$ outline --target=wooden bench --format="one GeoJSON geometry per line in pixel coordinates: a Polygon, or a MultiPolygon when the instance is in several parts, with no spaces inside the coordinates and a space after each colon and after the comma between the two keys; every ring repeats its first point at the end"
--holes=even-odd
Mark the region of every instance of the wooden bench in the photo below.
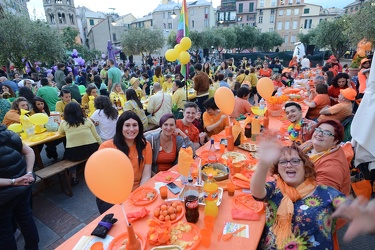
{"type": "Polygon", "coordinates": [[[36,183],[43,181],[45,182],[46,179],[57,174],[58,174],[60,184],[63,192],[69,196],[73,196],[72,188],[70,180],[70,178],[68,170],[69,169],[81,163],[86,161],[87,160],[75,161],[63,160],[58,162],[39,170],[35,172],[35,173],[37,177],[36,183]],[[63,182],[63,174],[65,177],[65,182],[67,189],[67,191],[65,190],[63,182]]]}

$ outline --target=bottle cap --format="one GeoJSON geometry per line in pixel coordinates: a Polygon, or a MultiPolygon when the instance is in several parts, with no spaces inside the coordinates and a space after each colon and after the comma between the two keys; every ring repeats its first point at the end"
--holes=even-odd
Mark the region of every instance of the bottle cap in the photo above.
{"type": "Polygon", "coordinates": [[[193,178],[191,177],[189,177],[188,180],[189,183],[192,183],[193,182],[193,178]]]}

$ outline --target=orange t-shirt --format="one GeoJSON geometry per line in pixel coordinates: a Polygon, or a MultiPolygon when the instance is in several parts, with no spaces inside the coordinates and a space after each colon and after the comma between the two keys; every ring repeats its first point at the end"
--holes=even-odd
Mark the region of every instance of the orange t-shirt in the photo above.
{"type": "Polygon", "coordinates": [[[309,108],[307,115],[308,118],[311,119],[319,118],[321,109],[325,107],[326,106],[330,106],[331,102],[330,97],[327,95],[329,94],[317,94],[313,100],[313,101],[316,105],[316,107],[314,108],[309,108]]]}
{"type": "Polygon", "coordinates": [[[188,126],[184,125],[183,121],[181,119],[176,121],[176,127],[178,128],[184,133],[188,136],[191,142],[199,142],[199,131],[197,127],[193,124],[190,126],[188,126]]]}
{"type": "Polygon", "coordinates": [[[335,119],[340,121],[341,122],[346,118],[352,114],[352,103],[350,102],[342,102],[344,103],[339,103],[333,106],[328,109],[330,111],[331,115],[320,115],[318,119],[318,121],[329,119],[335,119]]]}
{"type": "Polygon", "coordinates": [[[284,87],[284,84],[280,81],[274,81],[276,80],[272,81],[274,86],[275,87],[279,87],[277,88],[281,87],[284,87]]]}
{"type": "Polygon", "coordinates": [[[273,73],[272,69],[268,68],[266,69],[261,68],[259,71],[259,76],[262,77],[271,77],[272,73],[273,73]]]}
{"type": "Polygon", "coordinates": [[[363,94],[366,89],[366,84],[367,78],[365,74],[363,74],[363,70],[365,69],[361,69],[359,73],[358,74],[359,89],[359,93],[363,94]]]}
{"type": "Polygon", "coordinates": [[[176,137],[174,136],[172,136],[172,143],[173,141],[172,151],[169,153],[165,152],[162,146],[160,148],[158,156],[156,160],[156,162],[158,166],[158,171],[166,171],[173,167],[173,163],[174,163],[177,157],[176,141],[176,137]]]}
{"type": "Polygon", "coordinates": [[[242,114],[251,113],[251,109],[252,105],[248,102],[250,101],[237,97],[235,99],[235,104],[234,109],[232,113],[231,115],[230,113],[230,117],[237,118],[242,114]]]}
{"type": "MultiPolygon", "coordinates": [[[[129,150],[129,154],[127,155],[130,160],[133,167],[134,173],[134,178],[133,191],[140,186],[140,183],[145,165],[150,165],[150,169],[151,168],[152,160],[152,150],[151,146],[149,142],[147,142],[146,147],[142,152],[142,154],[144,158],[143,163],[142,161],[140,166],[138,163],[138,153],[135,144],[130,147],[129,150]]],[[[112,139],[102,143],[99,148],[99,150],[105,148],[113,148],[117,149],[113,142],[113,139],[112,139]]]]}
{"type": "MultiPolygon", "coordinates": [[[[206,112],[204,112],[203,115],[203,120],[204,128],[206,128],[206,127],[214,124],[219,121],[222,115],[225,113],[221,112],[215,116],[212,116],[210,115],[206,112]]],[[[226,126],[229,126],[229,122],[227,118],[223,120],[216,128],[209,132],[207,132],[208,136],[211,136],[219,133],[223,130],[224,130],[226,126]]]]}

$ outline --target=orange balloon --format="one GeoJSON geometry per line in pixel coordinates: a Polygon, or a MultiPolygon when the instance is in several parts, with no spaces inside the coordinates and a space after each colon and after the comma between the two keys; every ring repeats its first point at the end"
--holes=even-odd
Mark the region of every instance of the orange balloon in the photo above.
{"type": "Polygon", "coordinates": [[[85,177],[87,185],[93,194],[102,200],[112,204],[120,204],[126,200],[132,190],[134,181],[134,174],[133,167],[128,157],[124,153],[117,149],[111,148],[107,148],[96,151],[88,160],[85,169],[85,177]]]}
{"type": "Polygon", "coordinates": [[[256,87],[258,92],[261,96],[263,98],[267,101],[272,95],[273,91],[274,91],[274,87],[273,83],[271,79],[267,77],[262,77],[258,82],[256,87]]]}
{"type": "Polygon", "coordinates": [[[225,87],[219,87],[216,91],[214,95],[215,104],[217,105],[221,112],[222,112],[227,115],[229,115],[233,112],[235,103],[235,100],[233,92],[229,88],[225,87]]]}

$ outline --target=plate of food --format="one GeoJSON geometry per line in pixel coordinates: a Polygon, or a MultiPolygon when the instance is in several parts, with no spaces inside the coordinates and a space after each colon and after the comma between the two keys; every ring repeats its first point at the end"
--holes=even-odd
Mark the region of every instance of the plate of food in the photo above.
{"type": "Polygon", "coordinates": [[[172,225],[171,230],[171,235],[170,242],[172,245],[176,245],[181,247],[183,249],[188,250],[192,250],[196,248],[199,244],[200,242],[200,229],[196,226],[193,224],[181,221],[176,224],[172,225]]]}
{"type": "MultiPolygon", "coordinates": [[[[126,232],[124,233],[119,235],[112,240],[108,247],[108,250],[126,250],[126,245],[128,241],[128,233],[126,232]]],[[[141,249],[144,250],[146,247],[146,241],[144,237],[140,234],[139,233],[135,233],[137,239],[140,243],[141,245],[141,249]]]]}
{"type": "Polygon", "coordinates": [[[167,222],[171,222],[172,224],[177,222],[184,216],[184,212],[183,203],[178,201],[174,201],[172,202],[164,202],[160,205],[155,208],[153,214],[156,221],[163,223],[167,222]]]}
{"type": "Polygon", "coordinates": [[[143,206],[151,203],[157,198],[158,194],[156,190],[154,188],[145,186],[141,186],[132,193],[129,197],[129,198],[135,206],[136,205],[143,206]]]}
{"type": "Polygon", "coordinates": [[[246,211],[251,211],[257,213],[261,212],[264,208],[264,203],[262,202],[256,201],[251,194],[250,194],[243,193],[238,195],[233,198],[232,203],[233,207],[239,210],[246,211]]]}
{"type": "Polygon", "coordinates": [[[227,152],[225,153],[220,157],[225,160],[231,159],[232,161],[232,163],[238,163],[242,161],[246,161],[247,159],[247,158],[244,154],[237,152],[227,152]]]}
{"type": "Polygon", "coordinates": [[[208,177],[209,173],[210,175],[211,173],[216,181],[221,181],[227,179],[228,179],[230,170],[229,169],[226,165],[219,163],[210,163],[206,164],[201,167],[202,177],[202,178],[204,182],[208,177]]]}
{"type": "Polygon", "coordinates": [[[258,146],[255,144],[248,143],[244,143],[240,145],[238,145],[238,148],[240,148],[247,151],[252,152],[256,152],[258,150],[258,146]]]}

